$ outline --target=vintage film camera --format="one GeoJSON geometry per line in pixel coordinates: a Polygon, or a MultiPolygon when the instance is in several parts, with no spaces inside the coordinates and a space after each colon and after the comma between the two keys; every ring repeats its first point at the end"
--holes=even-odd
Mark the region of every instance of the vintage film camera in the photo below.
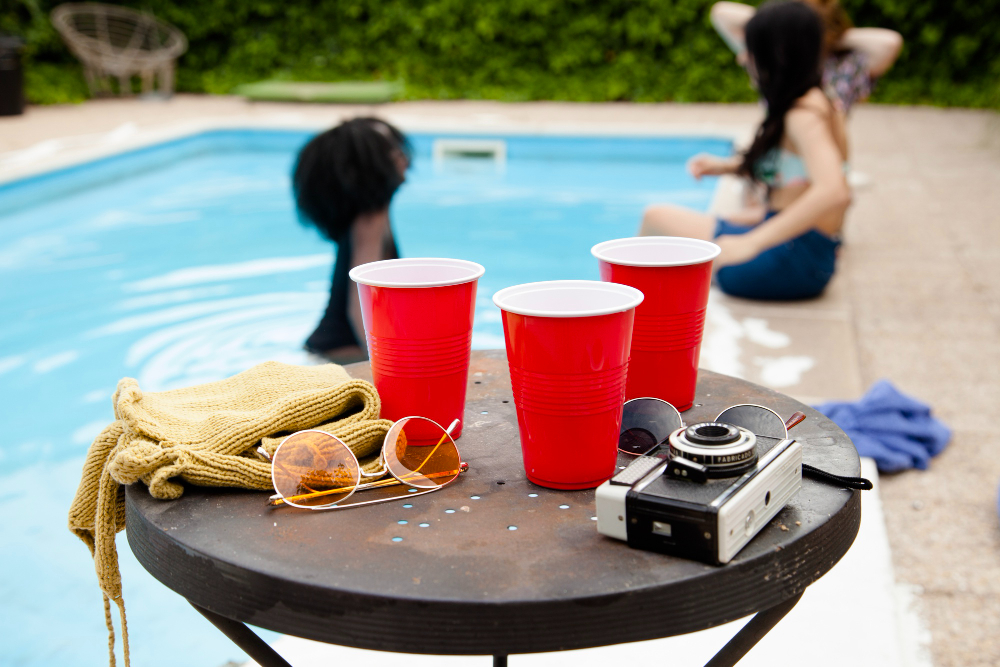
{"type": "Polygon", "coordinates": [[[727,563],[773,518],[800,489],[802,478],[802,444],[788,438],[784,421],[770,409],[754,405],[736,405],[722,412],[714,421],[685,426],[677,410],[667,402],[651,398],[639,398],[625,403],[619,450],[639,455],[631,464],[596,490],[598,532],[627,542],[629,546],[717,564],[727,563]]]}

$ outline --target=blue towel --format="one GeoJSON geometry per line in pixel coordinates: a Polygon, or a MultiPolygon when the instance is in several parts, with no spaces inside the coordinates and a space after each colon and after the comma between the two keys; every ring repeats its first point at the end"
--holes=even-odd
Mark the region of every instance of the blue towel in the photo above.
{"type": "Polygon", "coordinates": [[[815,407],[839,426],[852,440],[860,455],[874,459],[880,472],[896,472],[912,468],[927,469],[931,458],[943,450],[951,438],[951,430],[939,420],[931,416],[930,406],[899,392],[888,380],[879,380],[859,401],[826,403],[815,407]]]}

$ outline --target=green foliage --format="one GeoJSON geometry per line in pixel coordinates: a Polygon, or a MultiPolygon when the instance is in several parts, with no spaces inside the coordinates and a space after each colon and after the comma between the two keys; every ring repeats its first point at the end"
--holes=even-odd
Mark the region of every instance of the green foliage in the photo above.
{"type": "MultiPolygon", "coordinates": [[[[709,0],[282,0],[125,0],[122,4],[144,9],[181,28],[191,42],[179,65],[179,90],[228,94],[237,84],[271,78],[294,80],[405,80],[407,98],[606,101],[754,101],[746,76],[708,23],[709,0]]],[[[897,28],[907,41],[902,58],[877,91],[876,101],[1000,107],[1000,0],[842,0],[857,24],[897,28]]],[[[35,103],[74,100],[81,94],[79,70],[47,20],[54,0],[0,0],[0,32],[17,32],[27,39],[26,63],[28,96],[35,103]]]]}
{"type": "Polygon", "coordinates": [[[877,89],[873,101],[902,104],[935,104],[940,105],[1000,108],[1000,0],[840,0],[856,25],[888,27],[901,32],[905,41],[904,49],[897,63],[877,89]]]}
{"type": "Polygon", "coordinates": [[[79,67],[75,67],[44,62],[34,62],[25,69],[25,88],[29,101],[50,104],[78,103],[86,100],[90,94],[79,67]]]}

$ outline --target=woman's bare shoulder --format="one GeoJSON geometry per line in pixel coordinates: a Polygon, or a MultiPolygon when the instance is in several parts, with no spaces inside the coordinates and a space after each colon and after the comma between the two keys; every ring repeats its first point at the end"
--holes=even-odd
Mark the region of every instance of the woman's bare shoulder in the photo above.
{"type": "Polygon", "coordinates": [[[807,147],[830,141],[844,161],[848,158],[848,144],[842,119],[822,92],[817,90],[818,97],[810,93],[799,99],[786,115],[785,120],[786,133],[784,139],[785,147],[801,155],[807,153],[807,147]]]}

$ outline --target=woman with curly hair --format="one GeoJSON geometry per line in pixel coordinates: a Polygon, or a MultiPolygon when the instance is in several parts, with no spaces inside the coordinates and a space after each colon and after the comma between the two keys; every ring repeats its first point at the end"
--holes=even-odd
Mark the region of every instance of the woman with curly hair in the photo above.
{"type": "Polygon", "coordinates": [[[355,118],[314,137],[300,152],[293,173],[293,191],[300,218],[337,246],[329,304],[318,326],[305,342],[306,350],[340,364],[367,359],[367,350],[358,293],[347,275],[351,268],[372,261],[397,258],[398,254],[389,219],[389,203],[403,181],[410,162],[411,149],[406,137],[390,124],[375,118],[355,118]]]}

